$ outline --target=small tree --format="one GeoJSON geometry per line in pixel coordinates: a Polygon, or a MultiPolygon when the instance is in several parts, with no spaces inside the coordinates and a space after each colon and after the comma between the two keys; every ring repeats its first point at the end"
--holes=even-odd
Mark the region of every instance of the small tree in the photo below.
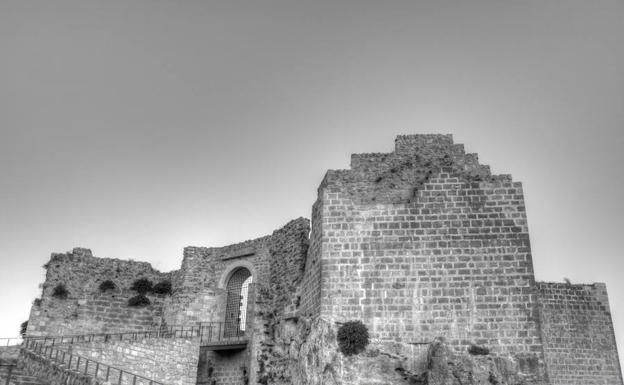
{"type": "Polygon", "coordinates": [[[145,278],[141,278],[134,281],[131,287],[131,289],[137,292],[142,295],[152,292],[153,288],[153,284],[149,279],[145,278]]]}
{"type": "Polygon", "coordinates": [[[53,290],[52,296],[61,299],[65,299],[69,296],[69,292],[65,286],[64,284],[60,283],[61,284],[57,284],[53,290]]]}
{"type": "Polygon", "coordinates": [[[116,286],[113,281],[109,280],[105,280],[107,281],[103,281],[99,286],[100,293],[101,292],[105,292],[107,291],[116,289],[116,286]]]}
{"type": "Polygon", "coordinates": [[[337,339],[340,351],[345,355],[349,356],[350,355],[358,354],[365,349],[369,342],[369,336],[367,327],[359,320],[355,320],[353,321],[349,321],[340,326],[337,333],[337,339]]]}
{"type": "Polygon", "coordinates": [[[141,307],[146,306],[151,304],[150,300],[146,296],[142,294],[139,294],[130,298],[128,301],[128,306],[133,307],[141,307]]]}
{"type": "Polygon", "coordinates": [[[172,292],[172,285],[170,281],[166,280],[158,283],[153,287],[153,292],[157,294],[166,294],[170,295],[172,292]]]}

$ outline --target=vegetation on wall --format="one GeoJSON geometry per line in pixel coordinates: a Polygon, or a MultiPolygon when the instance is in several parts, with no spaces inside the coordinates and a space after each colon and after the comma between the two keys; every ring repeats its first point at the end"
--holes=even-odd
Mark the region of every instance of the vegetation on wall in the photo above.
{"type": "Polygon", "coordinates": [[[28,320],[20,324],[20,336],[23,337],[26,335],[28,324],[28,320]]]}
{"type": "Polygon", "coordinates": [[[139,294],[130,298],[128,301],[128,306],[133,307],[141,307],[146,306],[151,304],[150,300],[143,294],[139,294]]]}
{"type": "Polygon", "coordinates": [[[153,287],[153,292],[156,294],[165,294],[170,295],[172,292],[172,285],[170,281],[166,280],[158,283],[153,287]]]}
{"type": "Polygon", "coordinates": [[[113,281],[109,280],[105,280],[107,281],[103,281],[99,286],[100,293],[101,292],[105,292],[111,290],[115,290],[116,288],[116,286],[113,281]]]}
{"type": "Polygon", "coordinates": [[[367,327],[359,320],[355,320],[346,322],[339,327],[337,334],[337,340],[340,351],[346,356],[357,354],[364,351],[369,342],[369,336],[367,327]]]}
{"type": "Polygon", "coordinates": [[[149,279],[145,278],[141,278],[134,281],[131,287],[131,289],[137,292],[141,295],[152,292],[153,288],[153,284],[149,279]]]}
{"type": "Polygon", "coordinates": [[[55,286],[52,293],[52,296],[61,299],[65,299],[69,296],[69,292],[65,286],[64,284],[60,283],[55,286]]]}

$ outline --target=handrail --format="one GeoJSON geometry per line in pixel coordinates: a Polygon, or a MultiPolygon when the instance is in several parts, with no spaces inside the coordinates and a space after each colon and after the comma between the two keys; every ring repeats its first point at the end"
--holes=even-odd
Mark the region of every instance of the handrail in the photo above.
{"type": "Polygon", "coordinates": [[[67,369],[71,370],[91,376],[96,379],[100,378],[108,382],[117,379],[117,384],[122,385],[124,379],[131,379],[133,385],[137,385],[137,379],[140,380],[140,384],[159,385],[165,385],[164,383],[106,364],[56,348],[53,346],[33,342],[30,346],[26,346],[25,349],[33,353],[47,358],[51,361],[58,365],[66,365],[67,369]],[[90,363],[93,371],[94,372],[90,372],[90,363]]]}
{"type": "Polygon", "coordinates": [[[146,331],[139,331],[108,333],[95,333],[75,335],[45,336],[24,336],[24,342],[26,346],[41,340],[44,345],[51,345],[72,344],[82,342],[97,342],[122,341],[126,340],[135,341],[142,338],[190,338],[199,337],[202,343],[213,342],[241,341],[246,341],[245,332],[240,329],[240,325],[236,322],[210,322],[187,326],[181,325],[168,326],[146,331]]]}
{"type": "Polygon", "coordinates": [[[15,368],[16,364],[10,363],[12,364],[4,364],[0,363],[0,367],[8,367],[6,380],[5,385],[9,385],[11,380],[12,374],[13,369],[15,368]]]}
{"type": "Polygon", "coordinates": [[[124,341],[135,341],[144,338],[188,338],[199,337],[201,333],[199,325],[190,327],[182,327],[177,329],[172,327],[163,328],[155,330],[135,332],[103,333],[96,333],[77,335],[45,336],[41,336],[25,337],[23,342],[27,345],[38,342],[42,342],[46,345],[53,345],[71,344],[83,342],[95,342],[124,341]]]}
{"type": "Polygon", "coordinates": [[[200,336],[200,340],[202,344],[240,342],[246,342],[248,337],[241,328],[239,322],[209,322],[205,323],[200,323],[199,327],[201,331],[200,336]]]}
{"type": "Polygon", "coordinates": [[[0,347],[5,346],[14,346],[22,344],[24,338],[20,337],[2,337],[4,338],[0,338],[0,347]],[[13,343],[13,344],[10,343],[14,342],[13,343]]]}
{"type": "Polygon", "coordinates": [[[98,337],[107,337],[107,339],[122,337],[132,337],[133,340],[141,336],[147,337],[160,336],[169,333],[177,333],[180,329],[187,333],[193,326],[175,325],[172,326],[161,326],[160,328],[141,331],[102,332],[98,333],[70,334],[66,334],[50,336],[25,336],[23,341],[39,341],[43,340],[48,341],[61,341],[65,344],[66,340],[73,341],[80,341],[84,342],[85,340],[88,342],[97,338],[98,337]]]}

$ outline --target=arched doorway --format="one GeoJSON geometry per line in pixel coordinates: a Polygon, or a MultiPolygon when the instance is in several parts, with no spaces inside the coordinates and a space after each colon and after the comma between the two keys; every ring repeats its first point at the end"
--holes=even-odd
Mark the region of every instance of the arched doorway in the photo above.
{"type": "Polygon", "coordinates": [[[247,269],[243,267],[237,269],[231,274],[226,287],[227,292],[224,337],[235,337],[244,335],[247,317],[247,307],[249,290],[249,286],[252,282],[252,273],[247,269]]]}

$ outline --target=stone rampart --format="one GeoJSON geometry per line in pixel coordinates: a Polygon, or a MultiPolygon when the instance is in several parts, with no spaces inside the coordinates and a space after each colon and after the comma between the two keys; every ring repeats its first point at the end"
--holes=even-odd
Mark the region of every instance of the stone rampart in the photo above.
{"type": "Polygon", "coordinates": [[[602,282],[589,285],[545,282],[538,282],[539,295],[538,299],[542,336],[546,362],[552,385],[619,385],[623,384],[607,295],[606,287],[602,282]]]}
{"type": "MultiPolygon", "coordinates": [[[[471,343],[490,346],[495,353],[541,360],[543,356],[538,321],[534,278],[527,223],[521,184],[506,175],[492,176],[488,167],[479,165],[476,155],[465,154],[462,146],[453,144],[450,135],[397,137],[395,152],[390,154],[354,155],[351,170],[329,171],[320,187],[312,222],[321,223],[312,229],[309,264],[320,266],[320,271],[306,271],[304,282],[320,281],[320,317],[332,321],[361,320],[368,325],[374,338],[390,341],[426,342],[443,335],[459,351],[471,343]]],[[[315,290],[313,286],[304,284],[306,303],[314,303],[315,290]]],[[[544,376],[542,365],[538,370],[544,376]]]]}
{"type": "Polygon", "coordinates": [[[90,250],[77,248],[70,253],[52,255],[51,259],[46,265],[47,271],[41,298],[34,303],[30,315],[27,334],[32,336],[93,333],[150,329],[161,325],[163,303],[169,300],[167,296],[149,295],[151,305],[144,307],[128,307],[128,299],[137,294],[129,288],[137,278],[147,278],[155,283],[166,280],[171,280],[173,273],[161,273],[153,269],[149,263],[92,257],[90,250]],[[68,292],[67,298],[60,298],[53,295],[55,287],[60,284],[64,285],[68,292]],[[112,280],[117,288],[104,292],[99,291],[99,284],[107,280],[112,280]]]}

